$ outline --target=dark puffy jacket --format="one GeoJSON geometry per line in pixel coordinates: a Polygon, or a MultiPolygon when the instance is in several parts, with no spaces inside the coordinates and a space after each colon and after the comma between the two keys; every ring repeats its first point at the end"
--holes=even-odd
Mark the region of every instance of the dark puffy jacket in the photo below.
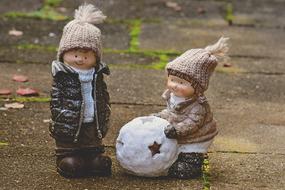
{"type": "MultiPolygon", "coordinates": [[[[51,99],[50,106],[51,114],[50,133],[52,137],[59,141],[66,142],[77,142],[83,120],[84,112],[84,102],[82,97],[81,88],[81,84],[79,79],[79,75],[70,67],[61,62],[57,61],[53,61],[52,66],[52,71],[53,81],[51,93],[51,99]]],[[[95,107],[94,115],[94,119],[96,126],[97,130],[98,138],[102,139],[106,134],[109,127],[109,120],[111,109],[110,111],[109,95],[106,84],[103,78],[103,74],[110,74],[108,67],[102,63],[97,66],[92,83],[93,89],[94,109],[95,107]]]]}

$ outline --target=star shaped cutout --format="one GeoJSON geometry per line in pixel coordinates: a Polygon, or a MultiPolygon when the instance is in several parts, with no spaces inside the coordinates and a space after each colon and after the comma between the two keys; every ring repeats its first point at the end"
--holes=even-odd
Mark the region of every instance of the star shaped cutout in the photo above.
{"type": "Polygon", "coordinates": [[[148,147],[150,150],[152,154],[153,157],[155,154],[159,154],[160,152],[160,150],[159,150],[161,146],[161,144],[158,144],[155,140],[153,144],[153,145],[148,146],[148,147]]]}

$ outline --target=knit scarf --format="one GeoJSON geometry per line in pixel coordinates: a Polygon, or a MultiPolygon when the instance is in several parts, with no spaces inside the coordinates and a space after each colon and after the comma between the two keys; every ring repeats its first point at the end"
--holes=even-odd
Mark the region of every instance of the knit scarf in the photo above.
{"type": "Polygon", "coordinates": [[[92,122],[94,119],[94,100],[92,96],[92,83],[93,77],[95,70],[95,68],[92,68],[88,70],[83,70],[72,67],[79,75],[79,79],[81,83],[81,87],[84,103],[85,101],[84,112],[84,118],[83,122],[87,123],[88,122],[92,122]]]}

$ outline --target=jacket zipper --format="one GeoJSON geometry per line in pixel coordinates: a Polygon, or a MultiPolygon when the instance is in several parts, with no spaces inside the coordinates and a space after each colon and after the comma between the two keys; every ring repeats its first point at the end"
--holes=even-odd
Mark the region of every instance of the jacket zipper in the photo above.
{"type": "Polygon", "coordinates": [[[75,133],[74,143],[77,143],[78,141],[78,139],[80,132],[83,120],[84,114],[84,109],[85,103],[84,101],[82,89],[81,90],[82,102],[80,112],[80,116],[78,128],[76,134],[75,133]]]}
{"type": "Polygon", "coordinates": [[[94,82],[95,86],[95,88],[93,92],[94,94],[94,105],[95,113],[94,113],[95,115],[96,125],[98,137],[99,139],[103,139],[101,138],[103,137],[99,127],[98,117],[97,102],[96,91],[97,85],[96,81],[97,83],[97,74],[95,74],[94,82]]]}

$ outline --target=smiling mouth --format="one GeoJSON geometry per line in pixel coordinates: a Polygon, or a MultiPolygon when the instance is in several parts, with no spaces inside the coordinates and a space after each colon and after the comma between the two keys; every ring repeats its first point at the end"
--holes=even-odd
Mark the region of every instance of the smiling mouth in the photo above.
{"type": "Polygon", "coordinates": [[[83,65],[83,63],[81,62],[75,62],[76,65],[83,65]]]}

